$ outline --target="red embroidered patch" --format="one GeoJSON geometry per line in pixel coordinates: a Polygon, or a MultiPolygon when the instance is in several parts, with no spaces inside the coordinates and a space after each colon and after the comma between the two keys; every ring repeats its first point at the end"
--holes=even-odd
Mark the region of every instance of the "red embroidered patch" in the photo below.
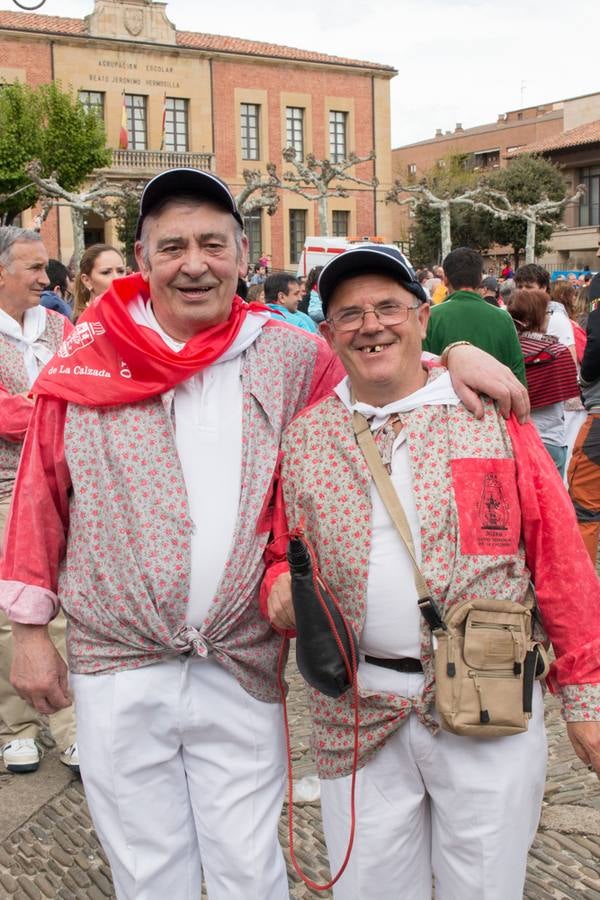
{"type": "Polygon", "coordinates": [[[497,556],[517,553],[521,528],[521,518],[517,492],[515,463],[513,459],[465,458],[451,461],[452,480],[458,513],[461,553],[471,555],[486,555],[497,556]]]}

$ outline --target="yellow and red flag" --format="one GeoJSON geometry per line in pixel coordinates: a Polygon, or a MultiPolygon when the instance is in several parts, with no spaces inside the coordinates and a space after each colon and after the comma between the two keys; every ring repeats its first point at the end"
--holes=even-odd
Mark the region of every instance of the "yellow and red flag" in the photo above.
{"type": "Polygon", "coordinates": [[[119,136],[119,149],[128,149],[128,139],[127,116],[127,112],[125,99],[125,95],[123,92],[122,103],[121,122],[119,136]]]}

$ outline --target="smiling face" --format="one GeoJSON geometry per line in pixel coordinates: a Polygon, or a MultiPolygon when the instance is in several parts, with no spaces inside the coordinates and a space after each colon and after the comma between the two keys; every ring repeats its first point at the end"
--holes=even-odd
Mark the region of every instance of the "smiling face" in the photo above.
{"type": "Polygon", "coordinates": [[[291,312],[296,312],[301,298],[301,291],[299,283],[295,281],[290,281],[288,284],[288,289],[286,294],[279,292],[277,302],[291,312]]]}
{"type": "Polygon", "coordinates": [[[123,260],[120,254],[115,250],[105,250],[98,255],[95,259],[91,270],[89,274],[81,273],[81,280],[90,293],[90,300],[94,299],[107,290],[113,280],[118,277],[123,277],[126,273],[126,268],[123,260]]]}
{"type": "Polygon", "coordinates": [[[329,344],[340,358],[349,376],[357,400],[376,406],[382,406],[413,393],[425,384],[427,376],[420,363],[422,340],[425,335],[429,313],[429,304],[422,304],[416,309],[408,311],[406,321],[397,325],[382,325],[372,311],[366,313],[357,331],[345,332],[336,331],[330,320],[343,310],[372,308],[389,302],[413,308],[418,302],[414,295],[386,275],[358,275],[342,282],[334,291],[327,310],[328,320],[320,325],[321,331],[329,344]]]}
{"type": "Polygon", "coordinates": [[[46,269],[48,262],[48,255],[42,241],[17,241],[12,245],[8,262],[0,265],[0,307],[21,324],[26,310],[39,305],[41,292],[48,286],[48,279],[46,269]]]}
{"type": "Polygon", "coordinates": [[[165,205],[155,216],[149,215],[144,223],[141,241],[136,242],[135,252],[140,271],[149,284],[153,310],[160,325],[171,337],[184,342],[192,338],[196,333],[225,321],[229,316],[239,277],[243,277],[247,269],[247,239],[242,235],[240,247],[236,242],[236,223],[231,214],[209,202],[173,202],[165,205]]]}

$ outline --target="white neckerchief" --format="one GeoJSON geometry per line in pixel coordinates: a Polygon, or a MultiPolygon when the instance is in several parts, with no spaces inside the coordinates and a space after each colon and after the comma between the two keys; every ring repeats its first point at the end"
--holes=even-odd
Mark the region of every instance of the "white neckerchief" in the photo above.
{"type": "MultiPolygon", "coordinates": [[[[215,365],[229,361],[242,353],[254,342],[261,332],[264,325],[272,317],[270,312],[248,312],[238,334],[230,347],[215,361],[215,365]]],[[[148,327],[155,331],[172,350],[179,353],[186,344],[176,340],[167,334],[157,321],[153,311],[150,298],[146,301],[139,295],[129,306],[129,311],[134,321],[139,325],[148,327]]]]}
{"type": "Polygon", "coordinates": [[[30,388],[41,370],[52,357],[54,353],[51,348],[38,342],[47,327],[47,311],[45,307],[39,305],[25,310],[22,327],[12,316],[0,309],[0,332],[10,339],[19,349],[23,355],[30,388]]]}
{"type": "Polygon", "coordinates": [[[375,431],[383,426],[391,415],[409,412],[420,406],[433,405],[457,405],[460,401],[453,388],[449,373],[445,372],[437,378],[427,383],[423,387],[409,395],[382,407],[375,407],[365,403],[357,402],[353,403],[351,397],[351,388],[349,378],[345,378],[335,387],[335,392],[344,405],[352,412],[357,411],[370,421],[371,430],[375,431]]]}

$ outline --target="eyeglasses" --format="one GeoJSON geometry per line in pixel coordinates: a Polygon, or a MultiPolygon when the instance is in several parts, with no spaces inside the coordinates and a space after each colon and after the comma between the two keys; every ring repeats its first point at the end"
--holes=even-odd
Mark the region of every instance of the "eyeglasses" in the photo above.
{"type": "Polygon", "coordinates": [[[375,306],[362,308],[354,307],[341,310],[327,319],[327,321],[335,331],[343,333],[359,330],[362,326],[364,317],[367,313],[373,313],[377,318],[380,324],[384,326],[390,326],[404,323],[408,319],[410,310],[418,309],[420,304],[409,306],[398,303],[386,301],[375,306]]]}

